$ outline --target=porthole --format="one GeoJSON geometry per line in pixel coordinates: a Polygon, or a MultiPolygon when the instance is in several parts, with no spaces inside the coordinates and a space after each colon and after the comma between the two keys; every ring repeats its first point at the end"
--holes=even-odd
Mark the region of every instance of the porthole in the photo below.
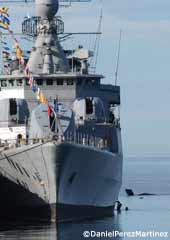
{"type": "Polygon", "coordinates": [[[14,85],[14,79],[10,79],[8,80],[9,86],[9,87],[13,87],[14,85]]]}
{"type": "Polygon", "coordinates": [[[53,79],[46,79],[46,84],[49,85],[53,85],[53,79]]]}
{"type": "Polygon", "coordinates": [[[37,86],[38,85],[43,85],[43,80],[41,79],[36,79],[37,86]]]}
{"type": "Polygon", "coordinates": [[[69,86],[74,85],[74,80],[72,79],[67,79],[67,85],[69,86]]]}
{"type": "Polygon", "coordinates": [[[7,87],[7,81],[5,80],[1,80],[1,87],[7,87]]]}
{"type": "Polygon", "coordinates": [[[18,86],[22,86],[23,84],[23,80],[21,79],[17,79],[16,82],[17,87],[18,86]]]}
{"type": "Polygon", "coordinates": [[[63,79],[57,79],[57,85],[59,86],[63,85],[63,79]]]}

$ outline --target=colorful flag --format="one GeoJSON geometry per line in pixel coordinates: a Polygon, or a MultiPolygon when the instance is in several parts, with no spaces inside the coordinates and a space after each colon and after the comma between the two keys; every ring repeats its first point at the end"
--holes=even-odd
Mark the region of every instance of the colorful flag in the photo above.
{"type": "Polygon", "coordinates": [[[9,8],[5,7],[0,7],[0,13],[4,14],[8,16],[9,16],[8,12],[9,8]]]}
{"type": "Polygon", "coordinates": [[[0,28],[5,29],[3,30],[8,30],[9,28],[8,29],[8,24],[4,23],[0,21],[0,28]]]}
{"type": "Polygon", "coordinates": [[[51,106],[50,106],[48,102],[48,116],[50,117],[53,111],[52,110],[51,106]]]}
{"type": "Polygon", "coordinates": [[[7,17],[2,14],[0,16],[0,21],[9,25],[10,25],[10,21],[8,17],[7,17]]]}
{"type": "Polygon", "coordinates": [[[26,65],[25,70],[25,75],[29,75],[30,72],[29,67],[30,66],[26,65]]]}
{"type": "Polygon", "coordinates": [[[3,57],[9,57],[11,55],[8,53],[3,53],[3,57]]]}
{"type": "Polygon", "coordinates": [[[16,55],[17,59],[21,59],[23,57],[23,53],[21,49],[18,44],[17,42],[16,47],[16,55]]]}
{"type": "Polygon", "coordinates": [[[4,49],[8,51],[9,50],[11,49],[8,47],[3,46],[4,49]]]}
{"type": "Polygon", "coordinates": [[[25,62],[23,57],[22,56],[19,60],[19,63],[23,65],[24,65],[25,62]]]}
{"type": "Polygon", "coordinates": [[[28,82],[30,87],[32,88],[33,84],[33,82],[34,80],[32,75],[30,75],[29,78],[29,82],[28,82]]]}
{"type": "Polygon", "coordinates": [[[39,101],[42,103],[47,104],[48,102],[45,96],[42,92],[41,90],[40,93],[40,97],[39,101]]]}
{"type": "Polygon", "coordinates": [[[12,60],[7,56],[3,56],[3,60],[6,61],[12,60]]]}
{"type": "Polygon", "coordinates": [[[13,32],[13,31],[9,29],[9,32],[12,36],[13,32]]]}
{"type": "Polygon", "coordinates": [[[8,55],[3,53],[3,58],[9,58],[9,53],[8,55]]]}
{"type": "Polygon", "coordinates": [[[6,51],[2,51],[3,54],[6,55],[10,55],[10,53],[6,51]]]}
{"type": "Polygon", "coordinates": [[[57,114],[59,111],[59,107],[60,103],[58,101],[58,96],[54,101],[54,110],[57,114]]]}
{"type": "Polygon", "coordinates": [[[40,100],[40,88],[38,86],[37,91],[37,100],[40,100]]]}
{"type": "Polygon", "coordinates": [[[7,42],[3,41],[1,41],[2,44],[7,45],[7,42]]]}
{"type": "Polygon", "coordinates": [[[37,92],[37,88],[35,84],[33,82],[32,88],[31,88],[34,93],[37,92]]]}
{"type": "Polygon", "coordinates": [[[4,68],[8,68],[9,66],[8,65],[4,65],[4,68]]]}

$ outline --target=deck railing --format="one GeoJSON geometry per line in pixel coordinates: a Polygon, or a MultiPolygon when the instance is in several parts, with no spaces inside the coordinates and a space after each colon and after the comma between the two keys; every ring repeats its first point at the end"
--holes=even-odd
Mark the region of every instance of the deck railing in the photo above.
{"type": "Polygon", "coordinates": [[[11,139],[1,140],[0,138],[0,150],[4,150],[12,148],[20,147],[24,145],[29,145],[29,144],[33,145],[39,143],[45,143],[54,140],[58,142],[68,143],[73,144],[78,144],[86,146],[94,147],[95,148],[108,150],[111,148],[112,144],[112,136],[103,137],[91,135],[86,133],[76,132],[67,132],[65,135],[65,136],[60,135],[56,136],[56,135],[48,137],[40,138],[35,138],[29,139],[31,138],[25,139],[11,139]]]}
{"type": "Polygon", "coordinates": [[[110,136],[105,137],[90,135],[92,134],[77,132],[67,132],[64,138],[64,142],[65,141],[69,143],[79,144],[82,145],[89,146],[101,149],[109,149],[111,146],[112,141],[112,137],[110,136]]]}

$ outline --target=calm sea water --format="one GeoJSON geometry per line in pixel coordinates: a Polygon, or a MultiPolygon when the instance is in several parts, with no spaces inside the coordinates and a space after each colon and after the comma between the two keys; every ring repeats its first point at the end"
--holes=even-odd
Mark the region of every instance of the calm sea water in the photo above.
{"type": "Polygon", "coordinates": [[[161,238],[157,237],[151,238],[147,237],[142,239],[170,239],[170,159],[166,158],[132,158],[130,159],[125,159],[124,164],[124,176],[123,185],[120,196],[120,199],[123,204],[121,213],[115,212],[115,216],[111,218],[106,218],[99,220],[63,223],[58,226],[55,224],[43,225],[39,223],[34,224],[21,222],[22,223],[6,223],[0,225],[0,239],[17,240],[19,239],[24,240],[54,240],[58,239],[65,240],[95,239],[140,239],[137,237],[107,237],[108,232],[119,231],[119,232],[150,231],[169,232],[169,238],[161,238]],[[127,197],[124,190],[125,188],[129,188],[133,189],[135,193],[152,193],[157,194],[154,196],[145,196],[141,197],[137,196],[133,197],[127,197]],[[91,231],[92,237],[86,238],[82,235],[91,231]],[[94,236],[95,234],[100,234],[101,231],[104,237],[94,236]],[[129,211],[125,211],[125,206],[128,206],[129,211]]]}

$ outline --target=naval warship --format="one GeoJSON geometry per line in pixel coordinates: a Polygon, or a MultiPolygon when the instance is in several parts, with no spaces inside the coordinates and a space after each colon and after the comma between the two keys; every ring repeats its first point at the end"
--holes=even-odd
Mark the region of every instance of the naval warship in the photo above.
{"type": "Polygon", "coordinates": [[[30,21],[34,21],[36,36],[35,44],[27,60],[26,68],[16,59],[11,60],[8,73],[1,74],[0,79],[0,210],[1,216],[10,217],[22,215],[27,216],[34,214],[40,218],[45,218],[51,221],[58,219],[73,217],[111,215],[118,197],[122,179],[122,163],[123,159],[121,137],[120,117],[117,111],[120,105],[120,86],[102,83],[103,75],[90,72],[90,59],[93,55],[91,51],[79,46],[73,50],[63,49],[58,32],[62,22],[60,18],[56,16],[59,6],[58,0],[35,0],[37,18],[27,19],[23,27],[28,26],[30,21]],[[29,72],[33,80],[32,84],[43,92],[45,100],[41,101],[30,86],[29,72]]]}

